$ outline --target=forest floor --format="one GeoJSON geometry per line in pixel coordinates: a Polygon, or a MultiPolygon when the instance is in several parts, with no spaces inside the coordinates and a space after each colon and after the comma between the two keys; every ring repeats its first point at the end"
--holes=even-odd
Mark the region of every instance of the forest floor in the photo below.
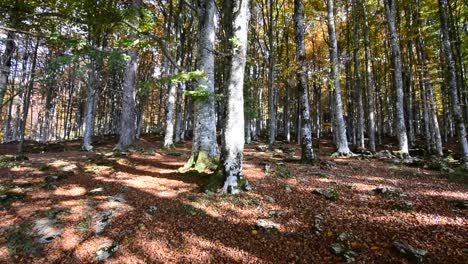
{"type": "MultiPolygon", "coordinates": [[[[339,263],[353,258],[359,263],[408,263],[407,258],[395,249],[395,241],[428,251],[426,263],[468,263],[468,214],[466,207],[468,192],[466,182],[457,181],[441,172],[385,162],[376,159],[330,158],[333,147],[330,140],[320,140],[320,165],[300,165],[296,160],[301,150],[295,145],[282,145],[283,151],[259,151],[256,144],[246,145],[244,160],[244,175],[254,189],[236,196],[222,196],[201,190],[209,175],[179,174],[178,169],[189,159],[190,144],[179,144],[175,150],[161,150],[161,140],[146,136],[129,153],[113,153],[114,140],[96,142],[94,152],[79,152],[79,141],[43,146],[28,143],[26,155],[30,159],[22,161],[2,161],[0,169],[0,263],[81,263],[96,262],[111,255],[106,261],[110,263],[339,263]],[[292,148],[296,153],[293,159],[292,148]]],[[[1,145],[0,152],[3,156],[14,153],[15,145],[1,145]]]]}

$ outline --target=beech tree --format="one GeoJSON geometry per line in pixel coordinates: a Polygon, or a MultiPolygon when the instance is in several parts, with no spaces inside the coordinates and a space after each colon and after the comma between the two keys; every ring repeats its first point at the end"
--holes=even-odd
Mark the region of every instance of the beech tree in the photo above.
{"type": "Polygon", "coordinates": [[[230,56],[229,70],[227,78],[226,101],[226,115],[223,130],[224,130],[220,166],[224,181],[222,189],[225,193],[235,194],[239,192],[243,184],[243,176],[242,171],[244,143],[244,105],[243,94],[244,76],[247,52],[248,41],[247,41],[249,17],[248,1],[244,0],[233,0],[229,10],[232,15],[231,28],[230,32],[233,34],[229,36],[230,46],[230,56]]]}
{"type": "Polygon", "coordinates": [[[396,115],[396,123],[397,135],[399,143],[399,150],[403,153],[408,154],[409,150],[409,147],[407,134],[405,120],[403,102],[404,104],[403,79],[402,75],[401,56],[398,35],[395,23],[396,15],[396,5],[395,0],[385,0],[385,4],[386,16],[389,30],[390,40],[390,44],[392,52],[393,70],[394,74],[393,79],[394,84],[396,93],[396,103],[395,107],[396,115]]]}
{"type": "Polygon", "coordinates": [[[214,56],[216,28],[216,10],[214,0],[203,0],[198,11],[200,15],[199,22],[198,58],[197,69],[206,75],[196,79],[193,95],[193,129],[192,154],[185,168],[192,167],[202,172],[206,167],[215,167],[215,160],[218,156],[219,152],[216,137],[216,123],[214,86],[215,82],[214,75],[214,56]]]}
{"type": "Polygon", "coordinates": [[[311,163],[315,158],[313,150],[312,137],[312,132],[309,105],[309,94],[307,72],[305,65],[305,58],[306,56],[305,51],[304,24],[303,5],[302,0],[295,0],[294,5],[294,16],[296,31],[296,55],[298,62],[298,89],[300,94],[301,116],[301,136],[302,134],[301,143],[301,150],[302,148],[301,161],[304,163],[311,163]]]}
{"type": "Polygon", "coordinates": [[[341,93],[340,68],[339,66],[338,47],[336,35],[335,23],[334,6],[334,0],[327,0],[327,21],[329,37],[330,53],[330,78],[332,90],[334,107],[333,115],[334,117],[334,128],[336,131],[336,135],[335,142],[337,149],[337,155],[348,155],[351,153],[348,146],[345,123],[343,116],[341,93]]]}
{"type": "MultiPolygon", "coordinates": [[[[131,145],[135,139],[136,133],[136,113],[135,104],[136,86],[138,66],[138,56],[139,50],[135,47],[133,47],[128,50],[127,54],[129,58],[126,65],[124,82],[123,86],[123,90],[122,111],[120,125],[121,127],[119,141],[116,147],[116,149],[122,150],[131,145]]],[[[134,19],[129,23],[134,23],[137,19],[140,6],[140,0],[133,0],[132,5],[134,19]]],[[[130,35],[130,39],[134,39],[136,35],[133,31],[130,35]]]]}
{"type": "Polygon", "coordinates": [[[468,165],[468,142],[466,130],[461,110],[460,103],[458,96],[458,90],[457,85],[455,63],[453,57],[453,53],[448,30],[446,10],[447,8],[447,0],[439,0],[439,13],[441,25],[442,41],[443,49],[445,56],[445,62],[447,66],[448,74],[448,82],[450,89],[450,94],[452,102],[452,109],[455,121],[457,127],[457,131],[459,139],[463,153],[464,162],[468,165]]]}

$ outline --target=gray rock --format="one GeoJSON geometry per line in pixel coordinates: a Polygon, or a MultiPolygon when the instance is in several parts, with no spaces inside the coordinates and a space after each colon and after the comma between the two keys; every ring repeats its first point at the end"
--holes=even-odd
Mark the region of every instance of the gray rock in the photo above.
{"type": "Polygon", "coordinates": [[[276,232],[278,231],[278,227],[277,224],[274,223],[267,219],[261,219],[255,224],[254,229],[256,230],[260,230],[270,232],[276,232]]]}
{"type": "Polygon", "coordinates": [[[157,207],[152,205],[150,207],[149,205],[148,211],[150,214],[154,214],[157,210],[157,207]]]}
{"type": "Polygon", "coordinates": [[[424,259],[427,255],[428,251],[421,249],[419,249],[415,248],[408,244],[402,242],[396,241],[393,242],[393,247],[397,249],[402,255],[408,259],[417,263],[422,263],[424,259]]]}
{"type": "Polygon", "coordinates": [[[265,195],[266,200],[271,203],[275,203],[275,199],[272,197],[268,195],[265,195]]]}
{"type": "Polygon", "coordinates": [[[78,166],[75,164],[70,164],[72,165],[68,165],[61,168],[61,171],[66,172],[72,172],[77,169],[78,169],[78,166]]]}
{"type": "Polygon", "coordinates": [[[278,210],[272,210],[268,211],[268,213],[269,217],[274,218],[278,218],[283,216],[284,215],[284,211],[278,210]]]}
{"type": "Polygon", "coordinates": [[[50,176],[46,176],[44,180],[44,181],[46,184],[50,184],[54,183],[58,181],[60,177],[56,175],[48,175],[50,176]]]}
{"type": "Polygon", "coordinates": [[[100,187],[99,188],[95,188],[95,189],[91,190],[86,194],[90,195],[97,195],[103,192],[104,190],[104,188],[100,187]]]}
{"type": "Polygon", "coordinates": [[[268,146],[266,145],[260,145],[256,147],[256,150],[259,151],[264,152],[268,150],[268,146]]]}
{"type": "Polygon", "coordinates": [[[326,190],[319,188],[316,189],[312,192],[315,194],[317,194],[323,196],[327,199],[331,201],[337,201],[339,198],[339,194],[332,188],[330,188],[326,190]]]}
{"type": "Polygon", "coordinates": [[[360,255],[356,252],[352,250],[350,250],[344,245],[340,243],[335,243],[330,246],[330,248],[331,252],[336,255],[342,257],[346,262],[347,263],[352,263],[356,260],[354,259],[360,255]]]}
{"type": "Polygon", "coordinates": [[[53,240],[61,235],[63,231],[63,227],[61,225],[57,224],[57,220],[55,219],[46,218],[42,218],[34,221],[34,225],[33,232],[34,232],[38,242],[42,244],[50,243],[53,240]]]}
{"type": "Polygon", "coordinates": [[[343,244],[339,243],[335,243],[330,246],[330,248],[331,252],[336,255],[339,256],[343,255],[346,251],[347,249],[343,244]]]}
{"type": "Polygon", "coordinates": [[[388,150],[384,150],[377,152],[375,155],[376,158],[381,160],[392,159],[397,158],[388,150]]]}
{"type": "Polygon", "coordinates": [[[387,196],[398,197],[402,196],[403,192],[402,193],[401,189],[396,188],[392,187],[379,187],[372,190],[376,193],[381,194],[387,196]]]}
{"type": "Polygon", "coordinates": [[[95,253],[95,260],[98,261],[102,261],[107,259],[115,254],[119,247],[119,244],[116,242],[108,240],[108,241],[103,242],[98,248],[95,253]]]}
{"type": "Polygon", "coordinates": [[[316,214],[314,218],[314,228],[316,233],[318,234],[322,232],[323,231],[323,227],[324,219],[322,215],[320,214],[316,214]]]}
{"type": "Polygon", "coordinates": [[[103,232],[106,227],[110,222],[113,216],[114,212],[113,208],[108,210],[106,210],[99,213],[95,216],[96,221],[94,227],[96,234],[99,234],[103,232]]]}
{"type": "Polygon", "coordinates": [[[108,201],[111,202],[121,203],[125,203],[126,201],[124,197],[124,195],[125,194],[121,193],[113,196],[108,197],[108,201]]]}
{"type": "Polygon", "coordinates": [[[292,188],[291,187],[287,185],[286,187],[285,185],[285,192],[288,193],[292,193],[292,188]]]}
{"type": "Polygon", "coordinates": [[[338,237],[338,241],[343,242],[349,241],[352,237],[352,235],[348,233],[342,232],[344,233],[341,233],[338,237]]]}

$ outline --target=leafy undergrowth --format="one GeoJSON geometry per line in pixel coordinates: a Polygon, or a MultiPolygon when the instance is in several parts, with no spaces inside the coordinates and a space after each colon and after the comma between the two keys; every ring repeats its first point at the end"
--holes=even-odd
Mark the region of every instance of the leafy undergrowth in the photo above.
{"type": "MultiPolygon", "coordinates": [[[[112,152],[114,142],[102,140],[92,153],[80,152],[65,144],[44,153],[28,152],[28,160],[3,162],[0,168],[0,196],[2,200],[0,215],[0,262],[21,263],[87,263],[100,259],[101,253],[110,248],[108,262],[118,263],[336,263],[354,259],[360,263],[404,263],[408,261],[393,246],[397,240],[428,252],[424,260],[429,263],[468,263],[466,202],[468,195],[466,184],[449,180],[440,172],[405,166],[392,167],[382,161],[351,158],[329,158],[332,152],[331,143],[325,139],[320,142],[320,163],[315,166],[298,164],[297,159],[300,152],[298,147],[286,144],[275,150],[258,151],[255,144],[246,146],[244,175],[254,189],[236,196],[219,196],[210,192],[202,192],[204,184],[209,182],[209,174],[182,174],[177,171],[189,159],[190,144],[179,144],[175,150],[160,150],[161,141],[147,136],[128,151],[119,153],[112,152]],[[61,227],[61,234],[47,244],[40,245],[31,223],[45,216],[61,227]],[[67,214],[49,213],[67,209],[67,214]]],[[[12,146],[0,146],[0,153],[7,153],[12,146]]]]}

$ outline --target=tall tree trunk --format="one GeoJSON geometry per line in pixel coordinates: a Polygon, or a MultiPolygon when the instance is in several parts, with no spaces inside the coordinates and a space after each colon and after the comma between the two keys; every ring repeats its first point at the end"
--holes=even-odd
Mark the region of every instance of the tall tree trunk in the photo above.
{"type": "Polygon", "coordinates": [[[5,95],[8,83],[8,78],[10,73],[11,61],[13,54],[15,50],[15,33],[10,31],[8,31],[7,35],[7,39],[5,45],[5,50],[1,58],[0,65],[0,119],[1,121],[2,114],[4,97],[5,95]]]}
{"type": "MultiPolygon", "coordinates": [[[[214,56],[213,52],[215,43],[216,21],[216,8],[214,0],[203,0],[200,9],[199,36],[198,51],[197,70],[203,71],[207,77],[197,78],[193,89],[201,94],[201,96],[193,96],[193,140],[191,157],[185,166],[186,169],[192,167],[197,170],[202,171],[209,167],[213,168],[214,160],[219,154],[218,145],[216,139],[216,121],[214,87],[214,56]]],[[[240,136],[243,137],[243,131],[240,136]]]]}
{"type": "Polygon", "coordinates": [[[268,142],[270,147],[275,143],[276,133],[276,128],[277,122],[276,118],[275,97],[274,79],[275,77],[275,57],[274,36],[273,31],[274,25],[273,18],[274,0],[269,0],[268,37],[269,43],[268,48],[269,46],[268,53],[268,79],[269,111],[269,138],[268,142]]]}
{"type": "Polygon", "coordinates": [[[447,66],[448,74],[448,81],[449,83],[453,116],[457,127],[457,132],[462,150],[462,155],[466,164],[468,164],[468,146],[467,135],[465,126],[461,110],[458,94],[456,75],[455,62],[453,58],[453,53],[449,36],[446,11],[447,9],[447,0],[439,0],[439,13],[441,25],[442,41],[443,48],[445,56],[445,62],[447,66]]]}
{"type": "Polygon", "coordinates": [[[249,17],[248,6],[249,1],[243,0],[233,0],[231,13],[232,15],[232,35],[231,39],[237,39],[231,43],[231,56],[229,66],[229,73],[227,82],[226,99],[226,116],[224,125],[224,129],[221,162],[221,169],[224,181],[222,191],[226,193],[237,194],[243,186],[241,186],[243,181],[242,171],[244,142],[244,116],[243,87],[246,56],[248,41],[247,41],[249,17]]]}
{"type": "MultiPolygon", "coordinates": [[[[138,58],[139,53],[138,48],[132,47],[127,52],[129,59],[126,66],[125,72],[123,92],[122,107],[120,126],[120,133],[119,141],[117,144],[116,149],[123,150],[132,144],[135,140],[136,128],[136,112],[135,105],[136,87],[138,67],[138,58]]],[[[140,0],[133,0],[132,5],[133,19],[131,20],[135,21],[139,14],[140,0]]],[[[136,35],[133,31],[129,36],[132,40],[136,35]]]]}
{"type": "Polygon", "coordinates": [[[24,142],[26,131],[26,127],[28,112],[33,91],[35,79],[35,74],[37,63],[37,59],[39,43],[39,39],[37,39],[35,45],[34,52],[31,69],[30,78],[27,90],[25,91],[23,103],[23,109],[22,118],[21,118],[19,131],[20,133],[19,138],[19,142],[17,148],[17,153],[19,156],[23,155],[23,150],[24,142]]]}
{"type": "Polygon", "coordinates": [[[368,117],[368,125],[369,147],[370,151],[374,152],[376,151],[375,132],[376,131],[375,124],[375,115],[374,92],[374,84],[371,67],[372,67],[370,43],[369,38],[369,29],[367,17],[367,12],[366,3],[361,1],[361,4],[363,8],[364,35],[365,53],[366,80],[367,88],[368,117]]]}
{"type": "Polygon", "coordinates": [[[331,70],[331,74],[330,79],[333,83],[332,88],[334,100],[333,101],[335,108],[335,119],[336,127],[335,127],[337,135],[335,142],[337,149],[337,155],[349,155],[350,153],[347,140],[345,122],[343,116],[342,102],[341,95],[340,71],[339,66],[338,49],[335,26],[334,16],[334,0],[327,0],[327,10],[328,26],[330,49],[331,70]]]}
{"type": "Polygon", "coordinates": [[[385,0],[385,4],[386,14],[390,37],[390,43],[393,57],[394,75],[394,82],[396,93],[396,110],[396,123],[397,135],[399,143],[399,151],[408,154],[408,140],[407,136],[403,104],[404,100],[403,84],[402,71],[401,59],[401,55],[398,38],[398,35],[395,23],[396,15],[396,6],[395,0],[385,0]]]}
{"type": "Polygon", "coordinates": [[[364,126],[364,118],[363,95],[363,87],[361,75],[360,46],[360,40],[359,42],[360,33],[358,15],[358,11],[359,3],[355,3],[358,1],[354,0],[352,4],[353,16],[353,26],[354,48],[354,67],[355,83],[355,87],[357,99],[357,147],[361,149],[365,149],[364,126]]]}
{"type": "Polygon", "coordinates": [[[89,69],[88,78],[87,92],[86,107],[84,127],[83,138],[83,144],[82,148],[86,151],[92,151],[93,147],[92,144],[92,137],[94,133],[95,120],[97,100],[98,95],[99,91],[99,80],[100,68],[99,64],[95,59],[91,59],[91,68],[89,69]]]}
{"type": "Polygon", "coordinates": [[[311,163],[315,158],[312,141],[312,133],[310,116],[309,95],[307,75],[305,64],[306,52],[305,48],[304,27],[304,16],[303,14],[304,10],[302,0],[294,0],[294,18],[296,34],[296,55],[299,67],[298,70],[298,87],[301,104],[301,113],[302,121],[301,132],[302,136],[301,141],[301,163],[311,163]]]}

